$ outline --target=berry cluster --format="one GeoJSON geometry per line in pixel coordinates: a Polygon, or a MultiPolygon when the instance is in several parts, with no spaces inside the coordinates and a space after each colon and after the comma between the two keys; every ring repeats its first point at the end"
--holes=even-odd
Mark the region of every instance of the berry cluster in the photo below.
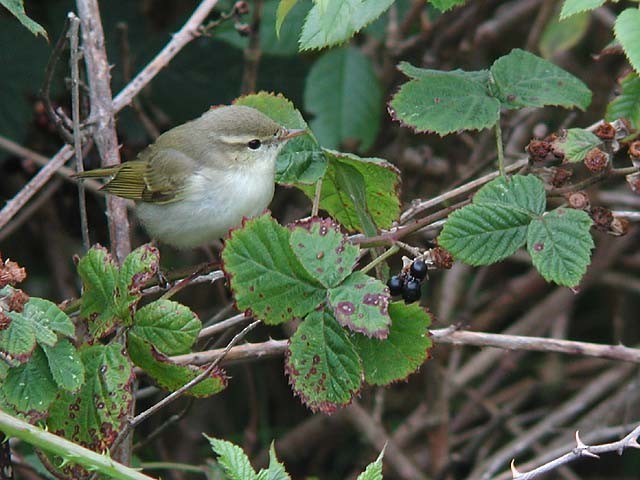
{"type": "Polygon", "coordinates": [[[427,264],[422,260],[419,259],[412,262],[408,272],[402,271],[399,275],[395,275],[390,278],[387,284],[392,296],[401,296],[406,303],[411,303],[420,299],[421,295],[421,284],[427,275],[427,264]]]}

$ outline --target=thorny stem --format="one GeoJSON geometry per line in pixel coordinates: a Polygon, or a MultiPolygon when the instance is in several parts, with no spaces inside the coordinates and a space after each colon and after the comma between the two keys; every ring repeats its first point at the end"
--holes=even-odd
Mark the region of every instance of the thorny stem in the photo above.
{"type": "Polygon", "coordinates": [[[503,148],[502,130],[501,129],[500,120],[499,118],[495,125],[496,146],[497,152],[497,158],[499,171],[501,176],[506,178],[505,162],[503,148]]]}

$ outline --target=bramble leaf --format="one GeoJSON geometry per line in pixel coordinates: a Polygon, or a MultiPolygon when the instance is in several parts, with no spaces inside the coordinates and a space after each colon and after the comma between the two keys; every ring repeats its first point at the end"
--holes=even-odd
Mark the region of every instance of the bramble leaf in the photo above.
{"type": "Polygon", "coordinates": [[[390,7],[394,0],[326,0],[323,4],[315,3],[307,16],[299,41],[300,50],[318,49],[343,43],[360,30],[377,18],[390,7]]]}
{"type": "Polygon", "coordinates": [[[607,121],[613,121],[619,118],[625,118],[630,121],[634,128],[640,128],[640,76],[634,72],[630,72],[621,82],[621,94],[607,105],[606,118],[607,121]]]}
{"type": "Polygon", "coordinates": [[[578,128],[573,128],[565,131],[553,141],[553,146],[554,152],[563,153],[566,161],[573,163],[583,161],[590,150],[601,145],[602,141],[594,134],[590,131],[578,128]]]}
{"type": "Polygon", "coordinates": [[[362,370],[360,360],[346,332],[326,309],[310,313],[290,339],[285,362],[285,369],[294,391],[311,410],[326,413],[332,413],[339,407],[348,404],[360,387],[362,370]]]}
{"type": "Polygon", "coordinates": [[[384,385],[404,379],[419,368],[425,360],[432,345],[428,330],[431,320],[430,315],[417,304],[407,305],[397,302],[389,304],[389,311],[392,321],[388,337],[382,341],[359,335],[352,337],[357,352],[362,360],[366,382],[373,385],[384,385]]]}
{"type": "Polygon", "coordinates": [[[477,192],[473,199],[473,204],[456,211],[450,215],[438,239],[440,245],[449,251],[455,258],[471,265],[485,265],[494,263],[512,254],[525,243],[529,223],[544,212],[546,201],[544,187],[541,181],[533,176],[517,176],[507,179],[500,177],[490,182],[477,192]]]}
{"type": "Polygon", "coordinates": [[[490,70],[493,81],[492,90],[503,106],[510,109],[525,107],[542,107],[548,105],[556,105],[568,108],[577,107],[584,111],[591,101],[591,92],[585,84],[579,79],[548,61],[521,49],[514,49],[508,55],[501,57],[494,62],[490,70]]]}
{"type": "Polygon", "coordinates": [[[389,104],[391,116],[396,120],[418,132],[433,132],[442,136],[461,130],[478,130],[490,127],[499,120],[500,102],[489,94],[487,87],[488,76],[485,71],[473,72],[466,72],[459,70],[448,72],[434,70],[420,69],[404,62],[399,65],[400,70],[413,79],[402,85],[389,104]]]}
{"type": "Polygon", "coordinates": [[[553,17],[546,25],[539,41],[539,49],[543,58],[550,59],[561,52],[565,52],[578,44],[586,34],[590,24],[590,16],[588,12],[583,12],[562,20],[557,17],[553,17]]]}
{"type": "Polygon", "coordinates": [[[324,300],[326,292],[319,282],[306,271],[290,247],[290,231],[280,225],[267,214],[247,221],[243,227],[232,231],[230,237],[226,242],[222,254],[225,272],[229,278],[239,310],[251,309],[253,315],[269,324],[281,323],[297,317],[302,317],[315,308],[324,300]]]}
{"type": "Polygon", "coordinates": [[[41,345],[46,357],[51,374],[58,387],[68,391],[75,392],[81,387],[85,380],[85,375],[84,366],[81,361],[76,349],[69,340],[64,339],[59,341],[52,347],[41,345]]]}
{"type": "Polygon", "coordinates": [[[594,247],[594,242],[589,231],[592,221],[585,211],[563,208],[558,208],[534,220],[529,226],[527,236],[528,250],[535,267],[545,279],[567,287],[574,287],[578,285],[590,262],[591,251],[594,247]]]}
{"type": "Polygon", "coordinates": [[[260,470],[258,474],[258,480],[291,480],[291,478],[286,471],[284,466],[278,459],[275,451],[274,442],[272,442],[270,446],[269,453],[269,465],[267,469],[260,470]]]}
{"type": "Polygon", "coordinates": [[[640,74],[640,10],[637,8],[627,8],[620,13],[615,21],[614,28],[615,37],[620,43],[630,63],[636,72],[640,74]]]}
{"type": "Polygon", "coordinates": [[[159,299],[138,310],[135,315],[133,327],[130,332],[151,343],[160,351],[167,355],[176,355],[188,352],[197,338],[202,326],[197,316],[187,307],[176,302],[164,299],[159,299]]]}
{"type": "Polygon", "coordinates": [[[340,232],[340,227],[330,219],[323,219],[315,217],[305,221],[297,223],[292,230],[289,241],[292,250],[308,273],[321,283],[325,287],[329,288],[337,285],[350,275],[355,265],[359,255],[359,248],[347,242],[345,235],[340,232]]]}
{"type": "Polygon", "coordinates": [[[370,61],[358,48],[346,47],[329,51],[320,57],[312,67],[306,79],[304,94],[304,106],[307,111],[315,116],[311,123],[311,127],[323,146],[327,148],[337,148],[345,141],[356,141],[360,152],[370,148],[378,133],[382,112],[382,91],[370,61]]]}
{"type": "Polygon", "coordinates": [[[376,460],[368,465],[363,473],[358,476],[356,480],[383,480],[382,472],[383,464],[382,462],[384,454],[385,446],[380,453],[376,460]]]}
{"type": "Polygon", "coordinates": [[[277,35],[279,39],[280,32],[282,25],[288,14],[298,1],[299,0],[280,0],[277,10],[276,17],[276,23],[275,27],[277,35]]]}
{"type": "Polygon", "coordinates": [[[560,19],[563,20],[569,17],[578,13],[583,12],[597,8],[603,5],[606,0],[565,0],[560,13],[560,19]]]}
{"type": "Polygon", "coordinates": [[[24,0],[0,0],[0,5],[4,6],[7,9],[34,35],[40,35],[48,41],[48,36],[46,30],[39,24],[27,16],[24,7],[24,0]]]}
{"type": "MultiPolygon", "coordinates": [[[[175,391],[202,373],[204,367],[178,364],[156,349],[154,345],[131,331],[128,336],[127,345],[129,353],[133,362],[142,369],[162,388],[169,391],[175,391]]],[[[208,378],[188,390],[185,394],[196,397],[205,397],[213,395],[223,390],[227,384],[227,379],[222,369],[214,369],[208,378]]]]}
{"type": "Polygon", "coordinates": [[[213,450],[218,456],[217,461],[223,468],[230,480],[257,480],[257,475],[251,465],[247,456],[240,447],[228,441],[205,436],[209,441],[213,450]]]}
{"type": "Polygon", "coordinates": [[[360,271],[355,271],[342,283],[338,286],[329,290],[329,301],[335,317],[340,324],[355,332],[361,333],[367,336],[382,339],[387,337],[391,321],[388,310],[390,298],[388,288],[379,280],[371,277],[360,271]]]}

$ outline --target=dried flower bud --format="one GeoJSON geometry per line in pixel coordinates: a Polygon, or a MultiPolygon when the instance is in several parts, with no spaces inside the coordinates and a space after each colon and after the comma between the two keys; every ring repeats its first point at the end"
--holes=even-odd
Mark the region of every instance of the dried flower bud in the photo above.
{"type": "Polygon", "coordinates": [[[7,297],[4,298],[4,302],[5,302],[9,311],[22,312],[25,304],[29,301],[29,295],[19,289],[13,289],[12,293],[7,297]]]}
{"type": "Polygon", "coordinates": [[[584,163],[588,170],[594,173],[601,172],[608,168],[609,164],[609,154],[596,147],[589,151],[584,159],[584,163]]]}
{"type": "Polygon", "coordinates": [[[584,210],[589,208],[590,202],[586,192],[582,191],[567,193],[565,197],[568,203],[571,208],[580,210],[584,210]]]}
{"type": "Polygon", "coordinates": [[[237,1],[234,5],[234,10],[236,14],[240,15],[244,15],[248,13],[249,13],[249,6],[247,2],[245,1],[237,1]]]}
{"type": "Polygon", "coordinates": [[[11,318],[1,312],[0,313],[0,331],[5,330],[8,328],[11,322],[11,318]]]}
{"type": "Polygon", "coordinates": [[[453,265],[453,256],[448,251],[441,247],[438,246],[430,250],[429,255],[434,266],[439,269],[444,269],[449,270],[453,265]]]}
{"type": "Polygon", "coordinates": [[[616,135],[616,130],[613,124],[606,122],[602,122],[596,129],[594,133],[596,136],[603,140],[613,140],[616,135]]]}
{"type": "Polygon", "coordinates": [[[236,30],[241,36],[246,37],[250,35],[252,30],[250,26],[250,25],[243,23],[238,23],[234,25],[236,30]]]}
{"type": "Polygon", "coordinates": [[[628,151],[632,161],[636,167],[640,166],[635,162],[640,162],[640,140],[637,140],[632,142],[629,146],[628,151]]]}
{"type": "Polygon", "coordinates": [[[614,217],[610,209],[604,207],[598,206],[591,208],[590,215],[594,222],[594,227],[598,230],[606,232],[610,230],[610,227],[614,217]]]}
{"type": "Polygon", "coordinates": [[[559,188],[565,185],[572,176],[574,171],[568,169],[557,167],[553,167],[552,174],[550,181],[551,185],[556,188],[559,188]]]}
{"type": "Polygon", "coordinates": [[[633,193],[640,195],[640,172],[637,172],[630,174],[625,177],[627,182],[629,185],[633,193]]]}
{"type": "Polygon", "coordinates": [[[609,233],[615,236],[621,236],[627,234],[630,226],[630,223],[628,219],[624,217],[615,217],[611,223],[609,233]]]}
{"type": "Polygon", "coordinates": [[[13,285],[21,282],[25,280],[26,276],[26,272],[24,268],[20,267],[17,263],[12,261],[8,259],[2,263],[2,259],[0,256],[0,288],[1,288],[7,285],[13,285]]]}
{"type": "Polygon", "coordinates": [[[551,142],[544,140],[540,140],[534,139],[527,145],[526,149],[529,154],[530,162],[535,163],[545,163],[557,160],[557,155],[555,155],[553,151],[553,147],[551,142]]]}

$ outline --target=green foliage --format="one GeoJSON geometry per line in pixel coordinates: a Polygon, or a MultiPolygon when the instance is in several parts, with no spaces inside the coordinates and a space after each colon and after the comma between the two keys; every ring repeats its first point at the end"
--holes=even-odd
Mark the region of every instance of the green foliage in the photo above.
{"type": "Polygon", "coordinates": [[[601,146],[602,142],[595,134],[586,130],[577,128],[567,130],[560,136],[553,141],[554,152],[563,153],[565,161],[573,163],[583,161],[587,154],[594,148],[601,146]]]}
{"type": "Polygon", "coordinates": [[[385,446],[375,461],[370,464],[366,467],[365,471],[358,476],[356,480],[382,480],[382,470],[383,466],[382,462],[384,454],[386,447],[386,443],[385,446]]]}
{"type": "Polygon", "coordinates": [[[58,387],[66,391],[75,392],[82,386],[85,380],[84,366],[73,344],[68,339],[62,339],[53,346],[40,345],[45,354],[48,362],[49,369],[54,380],[58,387]]]}
{"type": "Polygon", "coordinates": [[[592,221],[586,211],[558,208],[532,221],[527,231],[527,247],[534,266],[547,281],[552,281],[560,285],[574,287],[578,285],[588,266],[591,252],[594,247],[594,243],[589,231],[592,221]]]}
{"type": "Polygon", "coordinates": [[[120,324],[128,325],[131,323],[132,311],[140,297],[140,288],[157,271],[159,259],[157,249],[149,245],[143,245],[127,256],[121,268],[117,267],[110,255],[104,248],[97,246],[91,248],[78,264],[78,273],[83,283],[83,291],[81,315],[88,320],[89,333],[94,338],[99,339],[110,333],[120,324]]]}
{"type": "Polygon", "coordinates": [[[40,35],[48,41],[48,36],[46,30],[39,24],[27,16],[24,7],[24,0],[0,0],[0,4],[10,11],[22,24],[25,27],[34,35],[40,35]]]}
{"type": "Polygon", "coordinates": [[[534,265],[545,279],[571,288],[578,284],[590,261],[590,251],[594,244],[589,233],[591,221],[585,212],[562,209],[557,209],[543,215],[546,205],[545,191],[542,182],[534,176],[517,176],[509,178],[500,177],[490,182],[477,192],[473,199],[473,204],[456,211],[448,219],[439,237],[439,243],[457,258],[471,265],[485,265],[494,263],[512,254],[526,243],[534,265]]]}
{"type": "Polygon", "coordinates": [[[282,25],[285,19],[294,6],[297,4],[298,0],[279,0],[276,16],[276,22],[275,27],[277,36],[279,38],[282,25]]]}
{"type": "Polygon", "coordinates": [[[324,310],[311,312],[290,339],[285,368],[294,391],[310,409],[330,414],[340,406],[347,405],[360,388],[362,371],[361,362],[349,337],[344,329],[340,327],[331,313],[324,310]]]}
{"type": "Polygon", "coordinates": [[[299,42],[300,50],[318,49],[343,43],[360,30],[377,18],[390,7],[394,0],[327,0],[321,3],[316,2],[309,12],[302,30],[299,42]]]}
{"type": "Polygon", "coordinates": [[[579,79],[549,62],[532,54],[515,48],[511,53],[496,60],[489,71],[466,72],[459,70],[448,72],[420,69],[404,63],[398,67],[412,79],[401,87],[390,103],[391,113],[395,119],[419,132],[433,132],[444,135],[460,130],[472,130],[490,127],[498,121],[501,108],[541,107],[547,105],[558,105],[568,108],[577,107],[584,110],[591,101],[591,92],[579,79]]]}
{"type": "Polygon", "coordinates": [[[627,8],[619,14],[614,25],[614,30],[616,38],[622,47],[630,63],[636,72],[640,74],[640,10],[637,8],[627,8]]]}
{"type": "Polygon", "coordinates": [[[416,304],[407,305],[403,303],[396,302],[389,304],[389,313],[393,322],[389,331],[388,337],[383,341],[366,337],[361,335],[355,335],[352,339],[357,352],[362,360],[366,382],[373,385],[386,385],[396,381],[403,380],[418,369],[426,359],[428,351],[433,345],[428,333],[428,328],[431,323],[431,316],[416,304]]]}
{"type": "MultiPolygon", "coordinates": [[[[128,334],[127,348],[132,361],[141,368],[163,389],[173,391],[178,389],[195,378],[203,372],[203,368],[191,365],[184,365],[174,362],[162,352],[157,349],[155,343],[147,340],[132,331],[128,334]]],[[[208,378],[189,389],[185,394],[196,397],[205,397],[213,395],[223,390],[227,384],[227,379],[221,369],[214,369],[208,378]]]]}
{"type": "Polygon", "coordinates": [[[351,47],[345,47],[327,52],[317,60],[307,76],[304,97],[305,109],[316,117],[311,121],[311,127],[324,147],[329,148],[337,148],[344,141],[357,142],[359,152],[370,148],[378,133],[382,112],[382,91],[370,60],[358,49],[351,47]]]}
{"type": "Polygon", "coordinates": [[[613,121],[619,118],[624,118],[628,120],[635,129],[640,128],[640,77],[636,72],[631,72],[622,79],[621,84],[621,94],[607,105],[606,118],[607,121],[613,121]]]}
{"type": "Polygon", "coordinates": [[[569,17],[578,13],[587,11],[595,9],[603,5],[606,0],[565,0],[562,7],[560,14],[560,19],[563,20],[569,17]]]}
{"type": "Polygon", "coordinates": [[[586,12],[582,12],[561,21],[557,16],[548,22],[541,36],[539,43],[539,47],[542,57],[549,59],[558,54],[566,51],[577,45],[587,32],[590,22],[590,15],[586,12]]]}
{"type": "Polygon", "coordinates": [[[442,12],[449,10],[457,6],[463,5],[467,0],[429,0],[429,3],[442,12]]]}

